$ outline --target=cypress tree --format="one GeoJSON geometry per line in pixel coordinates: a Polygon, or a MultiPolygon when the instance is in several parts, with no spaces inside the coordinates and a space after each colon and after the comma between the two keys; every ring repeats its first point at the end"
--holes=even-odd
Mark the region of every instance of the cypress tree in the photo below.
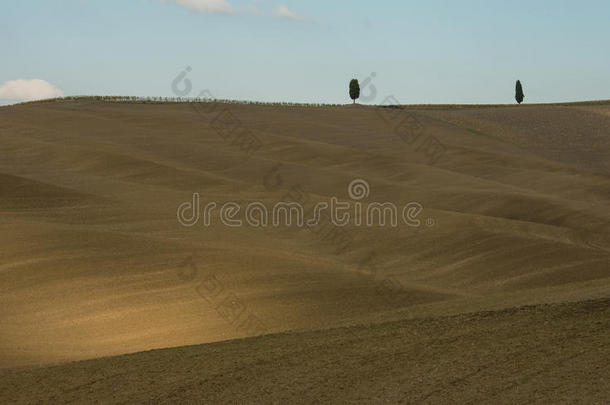
{"type": "Polygon", "coordinates": [[[350,97],[353,101],[354,105],[357,98],[358,99],[360,95],[360,88],[359,83],[357,79],[352,79],[349,84],[349,93],[350,97]]]}
{"type": "Polygon", "coordinates": [[[520,81],[518,80],[517,79],[516,85],[516,89],[515,98],[518,103],[519,104],[521,104],[523,102],[524,96],[522,86],[520,81]]]}

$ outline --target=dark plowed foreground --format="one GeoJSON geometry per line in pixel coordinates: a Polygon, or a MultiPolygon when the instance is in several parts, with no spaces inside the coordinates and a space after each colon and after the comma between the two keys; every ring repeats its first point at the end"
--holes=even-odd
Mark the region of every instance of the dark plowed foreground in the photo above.
{"type": "Polygon", "coordinates": [[[431,319],[404,321],[319,331],[270,335],[227,342],[152,351],[28,371],[5,373],[0,380],[3,397],[15,404],[40,403],[190,403],[408,403],[513,404],[517,403],[564,404],[605,404],[609,398],[608,381],[610,374],[610,300],[600,300],[579,303],[536,306],[431,319]]]}
{"type": "MultiPolygon", "coordinates": [[[[599,372],[604,348],[597,344],[608,324],[592,321],[608,302],[531,310],[508,310],[520,306],[605,299],[610,296],[610,111],[609,105],[462,108],[282,107],[223,104],[122,104],[81,100],[0,107],[0,368],[30,367],[277,333],[345,327],[328,332],[284,334],[217,345],[144,354],[169,359],[195,351],[217,354],[209,361],[193,358],[192,381],[167,371],[154,397],[195,395],[197,385],[218,399],[229,385],[261,395],[268,386],[270,400],[291,391],[296,399],[325,398],[323,393],[358,400],[382,393],[384,398],[440,401],[445,391],[453,398],[481,399],[505,388],[507,402],[522,389],[535,401],[577,399],[589,376],[599,372]],[[354,179],[366,180],[371,189],[361,203],[390,202],[401,208],[410,201],[423,205],[417,226],[335,226],[323,219],[317,227],[226,227],[215,213],[210,226],[181,227],[176,218],[177,207],[199,193],[201,205],[260,202],[269,208],[279,201],[302,201],[308,210],[318,201],[353,201],[346,189],[354,179]],[[459,316],[483,311],[500,311],[489,317],[459,316]],[[545,338],[555,334],[566,339],[544,346],[545,338]],[[487,332],[471,337],[465,324],[487,332]],[[258,148],[245,141],[246,133],[259,139],[258,148]],[[265,342],[274,342],[282,361],[272,361],[275,351],[265,342]],[[515,355],[538,344],[543,345],[526,356],[515,355]],[[539,367],[558,367],[558,373],[539,372],[539,367]],[[577,320],[583,308],[599,308],[577,320]],[[583,327],[582,341],[570,332],[583,327]],[[554,366],[565,355],[575,359],[554,366]]],[[[142,363],[130,356],[99,363],[99,376],[114,374],[112,362],[132,360],[134,388],[158,381],[162,363],[142,363]]],[[[84,373],[81,379],[67,378],[56,386],[41,379],[39,390],[60,390],[51,402],[59,402],[105,381],[84,373]]],[[[607,384],[597,385],[591,399],[609,398],[607,384]]],[[[136,394],[126,383],[116,396],[136,394]]]]}

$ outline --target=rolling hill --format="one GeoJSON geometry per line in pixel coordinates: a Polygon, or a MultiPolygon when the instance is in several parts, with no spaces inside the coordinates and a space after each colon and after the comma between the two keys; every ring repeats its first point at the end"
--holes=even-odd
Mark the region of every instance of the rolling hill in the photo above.
{"type": "Polygon", "coordinates": [[[602,403],[610,398],[609,377],[610,217],[610,104],[461,107],[311,107],[204,103],[144,104],[78,99],[0,107],[0,368],[0,400],[12,403],[72,403],[89,398],[103,402],[240,402],[245,398],[267,402],[478,402],[602,403]],[[361,203],[419,204],[418,225],[379,226],[335,225],[325,217],[315,226],[227,227],[215,215],[209,225],[182,226],[176,218],[177,208],[198,193],[204,204],[300,202],[307,208],[332,199],[355,203],[347,187],[356,179],[368,187],[361,203]]]}

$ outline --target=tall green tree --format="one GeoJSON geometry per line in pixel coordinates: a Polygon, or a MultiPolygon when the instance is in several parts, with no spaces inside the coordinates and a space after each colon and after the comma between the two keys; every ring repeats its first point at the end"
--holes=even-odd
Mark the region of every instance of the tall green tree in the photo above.
{"type": "Polygon", "coordinates": [[[357,79],[352,79],[349,84],[349,93],[350,97],[353,101],[354,105],[356,100],[360,97],[360,88],[359,83],[357,79]]]}
{"type": "Polygon", "coordinates": [[[524,95],[521,83],[519,80],[517,80],[516,85],[516,90],[515,97],[516,101],[520,104],[522,103],[524,99],[524,95]]]}

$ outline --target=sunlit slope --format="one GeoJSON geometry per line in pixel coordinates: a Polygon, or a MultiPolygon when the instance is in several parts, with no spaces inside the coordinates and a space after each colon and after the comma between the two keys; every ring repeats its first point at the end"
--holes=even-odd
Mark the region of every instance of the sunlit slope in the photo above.
{"type": "Polygon", "coordinates": [[[513,404],[517,403],[600,404],[607,402],[610,348],[607,336],[610,326],[610,307],[607,299],[577,303],[544,305],[429,319],[402,321],[307,332],[278,334],[196,346],[174,348],[92,360],[40,369],[0,373],[0,398],[14,404],[41,403],[208,403],[408,403],[513,404]]]}
{"type": "Polygon", "coordinates": [[[610,291],[610,175],[580,162],[601,162],[598,156],[610,156],[604,107],[544,107],[479,109],[496,132],[470,123],[475,112],[467,109],[438,111],[427,109],[405,111],[424,137],[434,137],[446,150],[435,161],[376,108],[312,108],[233,105],[198,108],[183,104],[148,105],[81,102],[60,102],[0,108],[0,321],[0,365],[7,367],[63,361],[215,341],[265,333],[503,308],[530,303],[573,301],[607,296],[610,291]],[[348,202],[347,186],[353,179],[365,179],[371,187],[366,202],[421,203],[421,227],[341,227],[341,239],[327,236],[331,225],[312,230],[293,227],[227,228],[214,218],[211,226],[181,227],[176,218],[176,208],[198,191],[203,202],[262,202],[266,204],[306,197],[309,204],[335,197],[348,202]],[[591,125],[580,127],[569,149],[565,144],[572,127],[567,123],[561,136],[532,135],[530,128],[546,128],[564,115],[591,125]],[[249,151],[227,134],[238,125],[260,139],[259,147],[249,151]],[[545,150],[570,150],[573,155],[546,155],[545,150]],[[210,296],[212,284],[221,286],[222,294],[210,296]],[[226,299],[240,304],[229,312],[226,299]]]}

